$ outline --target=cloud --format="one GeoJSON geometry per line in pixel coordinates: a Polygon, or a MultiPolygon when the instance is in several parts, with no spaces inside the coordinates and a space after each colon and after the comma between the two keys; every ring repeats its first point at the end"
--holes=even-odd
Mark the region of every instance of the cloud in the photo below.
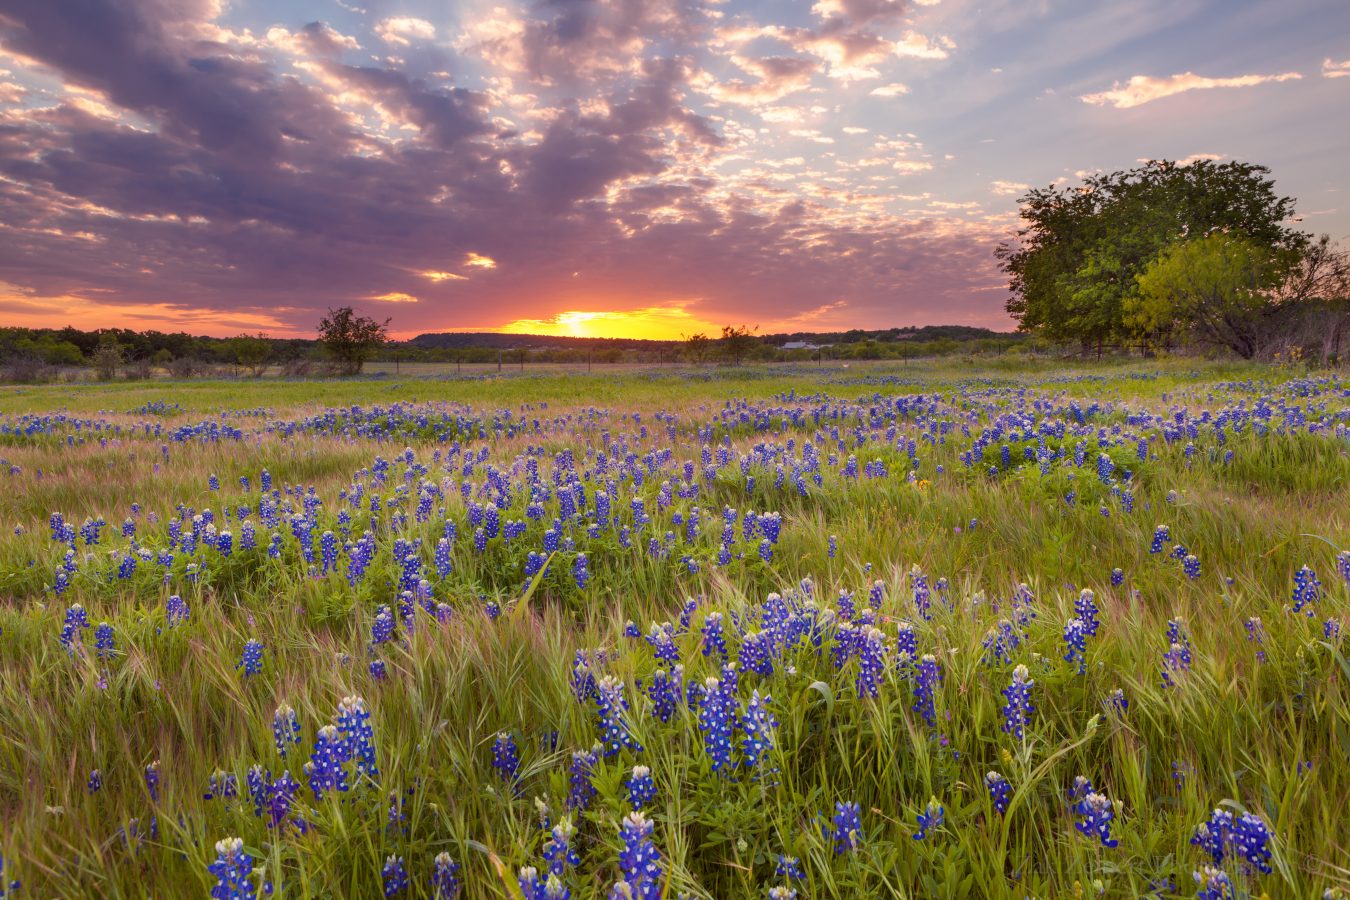
{"type": "Polygon", "coordinates": [[[1337,62],[1329,58],[1325,58],[1322,64],[1321,71],[1323,77],[1330,78],[1350,77],[1350,59],[1337,62]]]}
{"type": "Polygon", "coordinates": [[[955,44],[950,38],[942,37],[931,39],[913,31],[909,31],[899,40],[894,43],[894,51],[897,56],[929,60],[946,59],[949,55],[948,51],[955,48],[955,44]]]}
{"type": "Polygon", "coordinates": [[[410,46],[413,40],[432,40],[436,35],[436,30],[433,24],[420,18],[402,16],[384,19],[375,26],[374,33],[384,41],[392,45],[405,47],[410,46]]]}
{"type": "MultiPolygon", "coordinates": [[[[400,333],[553,321],[562,313],[635,313],[666,323],[785,322],[796,316],[847,316],[851,324],[884,326],[954,320],[998,324],[1005,318],[988,285],[998,275],[990,249],[1002,231],[965,207],[897,214],[899,177],[932,169],[914,135],[862,150],[882,161],[862,175],[838,164],[857,162],[825,143],[843,124],[823,82],[894,62],[894,31],[904,22],[897,3],[843,0],[819,5],[807,28],[749,25],[759,36],[707,50],[715,20],[694,0],[547,0],[494,12],[455,35],[381,22],[347,35],[322,22],[222,28],[216,0],[82,0],[82,16],[65,15],[47,0],[9,0],[0,22],[0,40],[18,72],[0,79],[43,94],[43,102],[0,112],[0,269],[14,288],[0,288],[0,303],[28,322],[58,322],[67,309],[77,324],[306,334],[331,304],[385,307],[400,333]],[[402,46],[389,35],[420,45],[408,60],[361,53],[359,47],[402,46]],[[799,106],[760,99],[781,92],[812,92],[799,106]],[[746,92],[743,104],[711,96],[718,87],[746,92]],[[708,71],[730,72],[732,78],[704,80],[708,71]]],[[[849,135],[870,123],[844,117],[849,135]]]]}
{"type": "Polygon", "coordinates": [[[888,98],[904,95],[910,92],[909,87],[901,83],[892,83],[875,88],[868,93],[873,96],[888,98]]]}
{"type": "Polygon", "coordinates": [[[1030,185],[1025,183],[1003,180],[996,180],[990,183],[990,188],[991,192],[998,196],[1016,196],[1021,194],[1029,189],[1030,185]]]}
{"type": "Polygon", "coordinates": [[[1118,82],[1108,91],[1084,95],[1080,99],[1092,105],[1109,105],[1123,110],[1188,91],[1209,89],[1246,87],[1268,83],[1302,79],[1302,75],[1296,72],[1267,75],[1246,75],[1223,78],[1210,78],[1188,72],[1164,78],[1156,78],[1141,75],[1133,76],[1124,87],[1118,82]]]}

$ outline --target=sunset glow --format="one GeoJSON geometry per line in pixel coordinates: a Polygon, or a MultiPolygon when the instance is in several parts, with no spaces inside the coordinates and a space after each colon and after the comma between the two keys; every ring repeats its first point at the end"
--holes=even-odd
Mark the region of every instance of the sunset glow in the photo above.
{"type": "Polygon", "coordinates": [[[565,311],[549,319],[520,319],[507,324],[500,329],[504,333],[576,337],[596,337],[665,340],[676,340],[698,333],[714,335],[720,331],[720,326],[694,317],[682,308],[654,307],[628,311],[565,311]]]}

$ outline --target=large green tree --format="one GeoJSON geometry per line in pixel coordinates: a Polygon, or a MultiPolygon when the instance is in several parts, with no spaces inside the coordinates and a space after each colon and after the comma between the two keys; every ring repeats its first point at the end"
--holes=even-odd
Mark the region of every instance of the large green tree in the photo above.
{"type": "Polygon", "coordinates": [[[1271,320],[1280,315],[1282,306],[1271,301],[1273,293],[1286,281],[1298,258],[1290,252],[1266,248],[1243,236],[1224,232],[1217,232],[1176,243],[1162,252],[1137,278],[1137,292],[1126,300],[1127,319],[1147,333],[1166,336],[1182,335],[1199,344],[1229,349],[1247,360],[1257,356],[1267,335],[1272,334],[1271,320]]]}
{"type": "Polygon", "coordinates": [[[1277,195],[1267,167],[1242,162],[1217,163],[1203,160],[1184,165],[1169,161],[1152,161],[1135,169],[1091,176],[1081,184],[1033,189],[1020,198],[1022,227],[996,251],[1003,270],[1009,277],[1012,294],[1005,306],[1023,331],[1035,331],[1057,341],[1078,341],[1100,353],[1103,347],[1140,337],[1134,326],[1142,319],[1127,317],[1127,308],[1137,296],[1139,275],[1168,248],[1179,242],[1217,232],[1233,233],[1270,252],[1300,253],[1308,246],[1309,236],[1289,226],[1295,200],[1277,195]]]}

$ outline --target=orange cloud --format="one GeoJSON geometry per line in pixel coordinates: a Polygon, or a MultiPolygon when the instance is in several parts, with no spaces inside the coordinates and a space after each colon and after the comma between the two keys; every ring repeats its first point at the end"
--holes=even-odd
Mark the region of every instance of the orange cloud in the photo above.
{"type": "Polygon", "coordinates": [[[1210,78],[1187,72],[1164,78],[1156,78],[1141,75],[1133,76],[1124,87],[1117,81],[1112,90],[1081,96],[1084,102],[1094,105],[1110,105],[1123,110],[1192,90],[1254,86],[1259,84],[1301,79],[1302,75],[1296,72],[1267,75],[1247,75],[1225,78],[1210,78]]]}

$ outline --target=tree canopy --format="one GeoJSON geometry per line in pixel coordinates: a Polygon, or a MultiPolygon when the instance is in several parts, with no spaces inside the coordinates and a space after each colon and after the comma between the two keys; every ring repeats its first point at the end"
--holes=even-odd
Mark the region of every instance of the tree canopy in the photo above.
{"type": "Polygon", "coordinates": [[[1012,241],[1002,243],[996,252],[1013,291],[1005,306],[1023,331],[1036,331],[1054,340],[1081,342],[1087,348],[1147,338],[1137,330],[1140,323],[1152,320],[1129,313],[1139,301],[1139,278],[1151,264],[1176,244],[1220,232],[1239,236],[1252,247],[1273,255],[1296,258],[1309,247],[1310,236],[1289,226],[1295,200],[1277,195],[1267,167],[1241,162],[1218,163],[1203,160],[1184,165],[1169,161],[1154,161],[1130,170],[1090,176],[1080,185],[1049,186],[1030,190],[1020,198],[1022,224],[1012,241]]]}
{"type": "Polygon", "coordinates": [[[387,327],[391,320],[387,319],[382,323],[374,319],[356,314],[352,307],[341,307],[337,309],[331,309],[318,325],[319,340],[338,363],[344,374],[358,374],[369,357],[388,340],[387,327]]]}

